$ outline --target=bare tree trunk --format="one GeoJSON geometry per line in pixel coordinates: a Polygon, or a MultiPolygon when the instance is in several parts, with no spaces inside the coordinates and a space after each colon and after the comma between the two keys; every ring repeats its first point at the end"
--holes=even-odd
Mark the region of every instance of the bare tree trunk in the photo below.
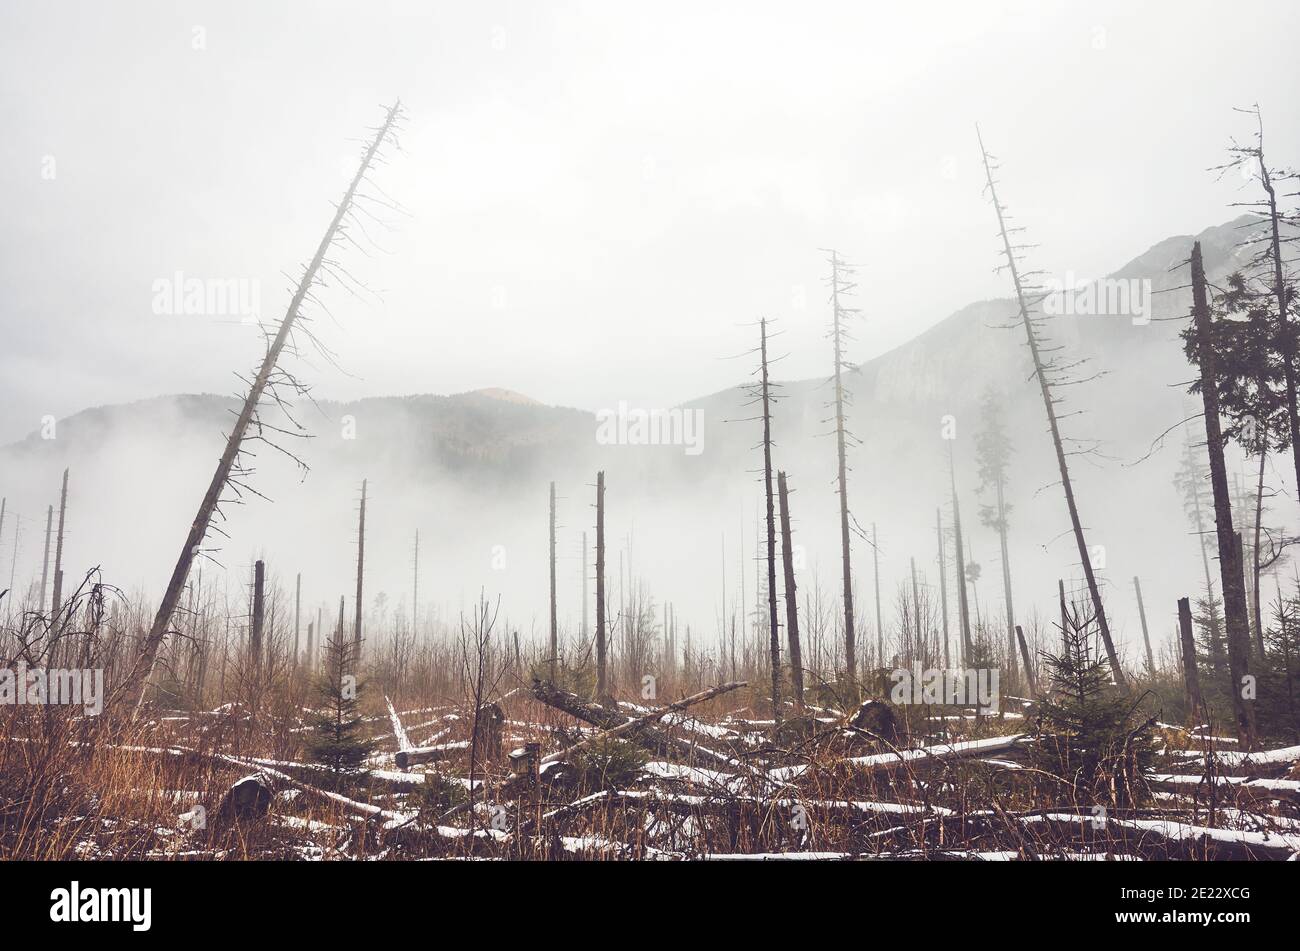
{"type": "Polygon", "coordinates": [[[956,580],[958,591],[958,607],[963,651],[961,661],[963,667],[969,664],[972,652],[972,647],[969,610],[966,587],[966,574],[959,504],[955,484],[955,469],[951,444],[949,448],[950,464],[950,477],[954,517],[953,521],[954,533],[956,580]]]}
{"type": "Polygon", "coordinates": [[[549,555],[550,609],[550,639],[551,677],[552,681],[556,680],[558,659],[558,629],[556,567],[556,525],[555,482],[551,481],[549,491],[549,555]]]}
{"type": "Polygon", "coordinates": [[[1189,598],[1182,598],[1177,600],[1177,608],[1185,685],[1189,710],[1189,726],[1195,726],[1199,710],[1202,704],[1190,605],[1189,598]]]}
{"type": "MultiPolygon", "coordinates": [[[[802,659],[798,619],[796,585],[793,555],[791,525],[786,472],[778,471],[778,484],[787,623],[787,634],[790,656],[792,686],[796,713],[802,715],[804,711],[804,689],[802,659]]],[[[733,677],[735,667],[733,646],[733,677]]],[[[733,642],[734,646],[734,622],[733,618],[733,642]]]]}
{"type": "Polygon", "coordinates": [[[605,489],[604,471],[597,473],[596,564],[596,618],[597,702],[603,702],[607,694],[606,648],[605,565],[604,501],[605,489]]]}
{"type": "Polygon", "coordinates": [[[419,532],[417,528],[414,539],[413,566],[413,590],[411,624],[412,637],[418,637],[419,593],[419,532]]]}
{"type": "Polygon", "coordinates": [[[938,554],[942,619],[943,639],[943,662],[946,669],[951,667],[950,650],[949,642],[950,638],[946,572],[946,560],[944,539],[941,514],[941,508],[936,508],[936,524],[938,544],[938,554]]]}
{"type": "Polygon", "coordinates": [[[295,595],[294,636],[293,659],[292,666],[296,668],[299,661],[300,637],[301,593],[301,572],[296,574],[295,595]]]}
{"type": "Polygon", "coordinates": [[[1219,409],[1217,357],[1211,344],[1211,318],[1200,244],[1195,242],[1191,256],[1194,332],[1196,337],[1207,446],[1213,493],[1230,668],[1232,680],[1231,690],[1239,737],[1243,748],[1254,749],[1255,729],[1253,702],[1243,697],[1244,677],[1248,676],[1249,628],[1239,541],[1240,537],[1234,530],[1224,454],[1219,409]]]}
{"type": "Polygon", "coordinates": [[[363,612],[363,587],[364,565],[365,524],[367,493],[367,480],[363,479],[359,513],[356,582],[354,635],[355,655],[359,661],[361,651],[363,612]]]}
{"type": "Polygon", "coordinates": [[[877,665],[881,667],[885,666],[883,642],[883,626],[880,593],[879,570],[879,552],[876,525],[873,521],[872,528],[873,568],[877,642],[877,665]]]}
{"type": "Polygon", "coordinates": [[[260,682],[265,604],[264,595],[265,569],[263,560],[256,560],[254,568],[253,599],[250,629],[250,647],[253,675],[253,685],[255,692],[260,682]]]}
{"type": "Polygon", "coordinates": [[[582,635],[584,640],[589,635],[588,616],[588,537],[587,532],[583,531],[582,536],[582,635]]]}
{"type": "Polygon", "coordinates": [[[47,591],[49,567],[50,549],[52,540],[53,524],[53,507],[51,504],[47,510],[47,524],[45,536],[45,543],[39,602],[40,610],[44,612],[47,602],[47,591]]]}
{"type": "Polygon", "coordinates": [[[391,132],[400,110],[400,103],[394,103],[362,159],[360,165],[298,286],[276,334],[253,381],[210,483],[188,532],[159,608],[136,663],[123,679],[119,690],[130,706],[138,708],[145,694],[144,687],[169,628],[192,564],[206,536],[210,522],[230,477],[247,432],[297,319],[330,247],[336,239],[342,222],[352,206],[354,196],[381,145],[391,132]]]}
{"type": "Polygon", "coordinates": [[[1015,623],[1009,560],[1008,524],[1005,501],[1003,480],[999,478],[996,485],[996,498],[998,513],[998,521],[1004,596],[1009,637],[1009,658],[1013,667],[1016,649],[1015,623]]]}
{"type": "Polygon", "coordinates": [[[781,725],[780,686],[780,653],[775,565],[775,521],[772,477],[770,388],[768,370],[766,318],[760,320],[761,340],[761,385],[763,416],[764,483],[766,514],[767,577],[769,610],[772,701],[773,707],[774,733],[781,725]]]}
{"type": "Polygon", "coordinates": [[[1134,576],[1133,581],[1139,612],[1147,662],[1148,675],[1154,677],[1156,672],[1142,595],[1139,578],[1134,576]]]}
{"type": "Polygon", "coordinates": [[[841,316],[846,312],[839,300],[841,292],[848,289],[840,277],[841,262],[836,251],[831,251],[832,276],[831,281],[833,316],[834,370],[834,392],[837,450],[837,484],[840,503],[840,516],[846,672],[856,700],[856,686],[858,678],[851,572],[851,554],[846,482],[846,467],[845,392],[842,380],[844,329],[841,316]]]}
{"type": "Polygon", "coordinates": [[[912,590],[913,608],[912,640],[909,661],[915,661],[919,652],[923,658],[925,653],[924,644],[924,635],[922,630],[919,591],[916,574],[915,557],[909,558],[912,590]]]}
{"type": "Polygon", "coordinates": [[[1036,680],[1031,663],[1031,659],[1027,644],[1021,627],[1018,625],[1014,628],[1026,676],[1026,681],[1029,689],[1030,699],[1036,701],[1039,695],[1036,680]]]}
{"type": "Polygon", "coordinates": [[[52,616],[58,616],[62,603],[63,561],[63,547],[67,501],[69,471],[66,467],[63,472],[56,543],[56,550],[53,583],[53,594],[51,612],[52,616]]]}
{"type": "Polygon", "coordinates": [[[1012,277],[1018,304],[1051,433],[1071,525],[1097,622],[1115,682],[1125,688],[1127,683],[1115,649],[1077,507],[1058,422],[1051,386],[1046,376],[1038,339],[1026,300],[1015,253],[1010,240],[1003,209],[998,199],[988,154],[979,138],[987,183],[997,216],[1007,265],[1012,277]]]}

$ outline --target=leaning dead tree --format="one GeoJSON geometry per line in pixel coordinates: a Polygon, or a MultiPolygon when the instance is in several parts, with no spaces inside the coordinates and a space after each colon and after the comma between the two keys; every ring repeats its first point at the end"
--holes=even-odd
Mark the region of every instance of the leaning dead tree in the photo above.
{"type": "Polygon", "coordinates": [[[845,427],[845,405],[852,399],[843,383],[843,371],[847,365],[844,358],[845,345],[848,339],[847,319],[859,309],[843,306],[841,297],[852,292],[858,285],[850,279],[856,271],[840,259],[835,249],[829,249],[831,270],[829,281],[832,309],[832,325],[831,334],[834,350],[833,398],[837,455],[837,491],[839,496],[842,561],[842,575],[844,614],[845,661],[847,678],[852,690],[858,679],[851,568],[850,523],[846,485],[847,477],[846,444],[855,437],[845,427]]]}
{"type": "Polygon", "coordinates": [[[68,488],[69,471],[66,467],[63,472],[56,540],[56,548],[53,581],[53,594],[51,608],[51,616],[56,618],[62,605],[63,571],[63,549],[68,488]]]}
{"type": "Polygon", "coordinates": [[[39,603],[41,611],[45,610],[49,576],[49,561],[53,527],[53,507],[51,504],[47,509],[47,520],[39,603]]]}
{"type": "Polygon", "coordinates": [[[1200,243],[1193,244],[1191,259],[1193,303],[1191,334],[1195,344],[1194,355],[1201,374],[1196,386],[1202,397],[1215,516],[1230,670],[1232,679],[1231,692],[1240,742],[1247,748],[1254,748],[1255,732],[1253,701],[1243,697],[1248,669],[1249,645],[1249,622],[1239,536],[1234,529],[1224,454],[1224,438],[1221,430],[1217,355],[1212,341],[1213,327],[1200,243]]]}
{"type": "Polygon", "coordinates": [[[804,710],[804,690],[801,646],[798,621],[797,598],[792,542],[791,522],[786,472],[780,470],[777,475],[780,517],[787,625],[787,637],[789,649],[792,688],[796,713],[801,715],[804,710]]]}
{"type": "MultiPolygon", "coordinates": [[[[390,107],[361,158],[357,172],[343,195],[311,261],[306,266],[285,314],[269,344],[259,370],[251,380],[243,405],[227,438],[227,443],[187,534],[157,612],[134,665],[122,679],[116,695],[137,709],[145,696],[145,688],[167,634],[194,561],[200,552],[226,490],[253,491],[243,480],[248,471],[240,464],[246,441],[260,440],[274,446],[264,431],[283,432],[261,421],[259,410],[266,395],[284,410],[285,406],[276,390],[285,387],[300,395],[307,389],[280,365],[280,357],[293,338],[294,330],[302,325],[303,303],[314,299],[313,289],[325,285],[324,275],[345,283],[350,280],[344,271],[327,257],[332,245],[357,242],[348,232],[348,222],[356,222],[364,235],[364,227],[356,216],[358,191],[385,144],[395,144],[401,113],[400,101],[390,107]]],[[[382,206],[392,208],[391,204],[373,199],[382,206]]],[[[303,332],[314,341],[309,330],[303,332]]]]}
{"type": "Polygon", "coordinates": [[[1113,679],[1124,688],[1127,684],[1114,644],[1077,506],[1058,420],[1049,371],[1055,369],[1043,358],[1043,340],[1032,311],[1033,307],[1027,299],[1028,288],[1023,282],[1019,266],[1024,245],[1012,246],[1010,234],[1018,229],[1008,228],[1006,210],[998,199],[993,171],[993,157],[985,148],[977,126],[977,131],[986,177],[986,187],[996,212],[1006,265],[1013,282],[1020,317],[1023,325],[1049,425],[1069,517],[1100,635],[1104,644],[1113,679]]]}

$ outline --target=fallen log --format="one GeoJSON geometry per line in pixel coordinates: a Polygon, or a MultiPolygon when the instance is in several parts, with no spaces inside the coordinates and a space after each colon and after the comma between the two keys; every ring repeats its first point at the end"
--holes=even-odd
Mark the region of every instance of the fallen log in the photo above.
{"type": "MultiPolygon", "coordinates": [[[[551,682],[533,678],[532,694],[539,702],[607,731],[641,721],[642,725],[628,738],[658,756],[682,758],[688,760],[699,755],[720,764],[735,766],[734,758],[695,742],[687,742],[651,725],[651,721],[658,718],[652,713],[635,721],[614,710],[592,703],[561,689],[551,682]]],[[[659,711],[659,716],[685,708],[679,705],[674,705],[659,711]]],[[[722,685],[728,690],[735,689],[743,684],[722,685]]],[[[686,698],[693,703],[701,701],[694,698],[686,698]]]]}
{"type": "MultiPolygon", "coordinates": [[[[902,766],[914,767],[967,758],[976,758],[1013,749],[1028,739],[1023,733],[905,750],[900,750],[866,756],[835,760],[834,765],[854,767],[871,773],[885,771],[902,766]]],[[[800,777],[813,767],[813,763],[774,768],[767,771],[768,778],[778,782],[787,782],[800,777]]]]}

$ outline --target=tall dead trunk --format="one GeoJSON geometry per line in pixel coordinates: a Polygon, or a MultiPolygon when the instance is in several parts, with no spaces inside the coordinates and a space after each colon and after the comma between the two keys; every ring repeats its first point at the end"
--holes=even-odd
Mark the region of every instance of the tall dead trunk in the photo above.
{"type": "Polygon", "coordinates": [[[418,639],[419,594],[419,555],[420,549],[418,528],[414,536],[413,564],[412,568],[413,576],[413,590],[411,624],[412,635],[418,639]]]}
{"type": "Polygon", "coordinates": [[[1142,595],[1139,578],[1134,576],[1133,581],[1138,608],[1147,662],[1148,675],[1154,677],[1156,671],[1142,595]]]}
{"type": "Polygon", "coordinates": [[[872,528],[873,569],[875,609],[876,617],[877,649],[877,667],[885,667],[885,660],[883,650],[883,627],[880,591],[879,566],[879,551],[876,525],[873,521],[872,528]]]}
{"type": "Polygon", "coordinates": [[[1100,633],[1115,682],[1125,688],[1127,683],[1115,649],[1099,587],[1093,568],[1077,506],[1055,408],[1055,400],[1046,374],[1037,333],[1034,327],[1018,267],[1018,260],[1010,240],[1003,209],[998,199],[989,156],[980,137],[979,141],[990,195],[996,211],[1006,262],[1012,278],[1019,310],[1048,421],[1072,530],[1100,633]]]}
{"type": "Polygon", "coordinates": [[[355,604],[354,643],[355,647],[354,656],[360,657],[362,637],[363,607],[364,554],[365,536],[365,521],[367,494],[367,480],[363,479],[359,513],[355,604]]]}
{"type": "Polygon", "coordinates": [[[589,599],[588,590],[588,534],[584,531],[582,535],[582,636],[584,640],[589,635],[588,614],[588,603],[589,599]]]}
{"type": "MultiPolygon", "coordinates": [[[[804,711],[804,688],[801,647],[798,622],[797,599],[786,472],[780,470],[777,475],[781,530],[787,624],[787,638],[789,647],[792,685],[795,711],[801,715],[804,711]]],[[[734,646],[734,622],[733,618],[733,676],[735,675],[734,646]]]]}
{"type": "Polygon", "coordinates": [[[356,192],[382,144],[391,133],[400,111],[400,101],[392,106],[366,151],[311,261],[306,268],[275,336],[268,347],[259,371],[253,380],[212,478],[189,529],[156,615],[135,664],[123,679],[119,692],[130,706],[138,708],[145,694],[144,686],[153,668],[161,645],[166,636],[194,559],[201,548],[212,518],[230,478],[245,437],[303,305],[331,246],[336,240],[345,217],[351,209],[356,192]]]}
{"type": "Polygon", "coordinates": [[[1211,344],[1212,323],[1200,243],[1193,244],[1191,259],[1193,302],[1193,323],[1197,352],[1215,516],[1232,687],[1231,691],[1239,738],[1244,748],[1254,748],[1255,732],[1253,701],[1243,697],[1244,677],[1248,676],[1249,626],[1238,534],[1234,531],[1220,420],[1217,357],[1211,344]]]}
{"type": "Polygon", "coordinates": [[[1193,634],[1192,618],[1189,598],[1182,598],[1177,600],[1177,610],[1180,633],[1181,652],[1186,693],[1189,711],[1188,718],[1189,726],[1195,726],[1202,703],[1195,646],[1193,634]]]}
{"type": "Polygon", "coordinates": [[[915,558],[910,557],[910,568],[913,604],[912,644],[908,661],[915,661],[919,653],[922,658],[925,654],[924,635],[921,622],[921,610],[919,596],[919,590],[916,573],[915,558]]]}
{"type": "Polygon", "coordinates": [[[261,668],[265,603],[264,594],[265,572],[263,560],[256,560],[254,567],[253,596],[250,630],[250,651],[255,685],[259,682],[261,668]]]}
{"type": "Polygon", "coordinates": [[[835,426],[837,449],[837,487],[839,496],[844,616],[845,659],[847,678],[856,701],[856,686],[858,678],[851,569],[850,531],[846,484],[847,480],[845,414],[845,391],[842,378],[842,369],[844,364],[843,347],[845,330],[842,319],[846,312],[840,302],[840,294],[847,288],[840,276],[841,262],[836,252],[831,251],[832,276],[831,281],[833,316],[835,426]]]}
{"type": "Polygon", "coordinates": [[[558,654],[558,623],[556,569],[556,507],[555,484],[552,480],[549,489],[549,574],[550,594],[549,598],[550,616],[550,636],[551,680],[555,681],[557,676],[558,654]]]}
{"type": "Polygon", "coordinates": [[[293,657],[292,666],[296,667],[299,661],[300,641],[301,593],[301,572],[296,574],[295,593],[294,636],[293,657]]]}
{"type": "Polygon", "coordinates": [[[601,470],[597,475],[596,528],[596,621],[597,701],[602,703],[607,695],[606,650],[605,561],[605,533],[604,518],[605,474],[601,470]]]}
{"type": "Polygon", "coordinates": [[[56,549],[53,582],[53,593],[51,611],[52,616],[57,616],[62,605],[63,559],[63,548],[67,502],[69,471],[66,467],[63,472],[56,540],[56,549]]]}
{"type": "Polygon", "coordinates": [[[951,492],[954,515],[953,522],[954,534],[956,579],[958,594],[959,619],[962,641],[962,666],[968,666],[972,653],[972,644],[968,601],[967,597],[963,539],[958,498],[955,483],[955,467],[951,445],[949,451],[951,492]]]}
{"type": "Polygon", "coordinates": [[[780,689],[780,644],[779,640],[775,564],[776,530],[772,479],[771,438],[771,403],[767,348],[767,322],[764,317],[760,322],[761,344],[761,391],[763,418],[763,445],[766,528],[767,585],[768,591],[772,702],[773,706],[774,732],[781,726],[780,689]]]}
{"type": "Polygon", "coordinates": [[[53,528],[53,508],[51,504],[47,509],[47,524],[45,536],[45,542],[39,604],[41,612],[45,610],[48,586],[49,562],[53,528]]]}
{"type": "Polygon", "coordinates": [[[1013,666],[1016,650],[1015,620],[1012,593],[1011,575],[1009,561],[1008,523],[1005,500],[1005,487],[1002,479],[998,479],[996,487],[996,501],[998,512],[998,523],[1002,573],[1009,639],[1009,657],[1013,666]]]}
{"type": "Polygon", "coordinates": [[[936,508],[936,526],[938,546],[938,554],[943,640],[943,661],[945,669],[951,668],[950,647],[950,632],[947,593],[946,566],[946,559],[944,537],[941,514],[941,508],[936,508]]]}

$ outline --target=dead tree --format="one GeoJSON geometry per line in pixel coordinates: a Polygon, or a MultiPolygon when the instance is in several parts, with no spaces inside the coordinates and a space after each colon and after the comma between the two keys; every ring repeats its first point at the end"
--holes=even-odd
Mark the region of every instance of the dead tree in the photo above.
{"type": "Polygon", "coordinates": [[[292,666],[296,667],[299,661],[300,641],[299,642],[300,630],[301,600],[301,572],[296,574],[295,595],[294,636],[293,658],[292,666]]]}
{"type": "Polygon", "coordinates": [[[1188,726],[1195,726],[1202,703],[1189,597],[1177,600],[1177,610],[1180,633],[1181,655],[1188,706],[1188,726]]]}
{"type": "Polygon", "coordinates": [[[833,315],[831,335],[834,347],[834,403],[837,452],[837,490],[839,494],[844,615],[845,659],[847,678],[856,701],[857,665],[851,566],[850,523],[846,484],[847,478],[846,445],[852,437],[845,427],[845,405],[851,398],[843,382],[843,371],[847,365],[844,358],[845,344],[848,338],[846,319],[858,309],[842,306],[841,296],[851,293],[857,284],[847,279],[854,274],[854,270],[840,259],[837,252],[831,248],[830,253],[831,276],[829,282],[833,315]]]}
{"type": "Polygon", "coordinates": [[[52,540],[53,524],[53,508],[51,504],[47,509],[47,521],[41,582],[39,603],[41,612],[45,610],[48,581],[50,550],[52,540]]]}
{"type": "Polygon", "coordinates": [[[885,664],[883,642],[883,627],[880,594],[879,567],[879,551],[876,525],[873,521],[872,529],[873,568],[877,642],[877,666],[883,667],[885,664]]]}
{"type": "Polygon", "coordinates": [[[53,591],[51,611],[52,617],[57,617],[62,604],[63,560],[63,548],[67,502],[69,471],[66,467],[63,472],[56,540],[56,549],[53,580],[53,591]]]}
{"type": "Polygon", "coordinates": [[[913,605],[912,645],[911,643],[908,660],[915,660],[919,653],[921,657],[925,657],[926,651],[924,645],[925,640],[922,628],[920,599],[916,573],[915,558],[909,557],[913,605]]]}
{"type": "Polygon", "coordinates": [[[581,634],[584,642],[589,633],[588,618],[588,536],[585,530],[582,534],[582,623],[581,634]]]}
{"type": "Polygon", "coordinates": [[[959,619],[962,639],[962,666],[969,664],[972,654],[972,646],[970,622],[966,585],[966,573],[959,503],[955,482],[955,467],[951,443],[949,449],[950,479],[952,496],[956,578],[958,590],[959,619]]]}
{"type": "Polygon", "coordinates": [[[769,640],[774,732],[780,727],[781,719],[780,696],[780,650],[775,565],[775,549],[776,541],[771,452],[772,445],[771,426],[771,405],[773,401],[769,376],[767,320],[763,317],[760,321],[760,377],[763,432],[763,472],[765,501],[767,576],[769,619],[769,640]]]}
{"type": "Polygon", "coordinates": [[[550,633],[551,679],[555,680],[556,676],[558,653],[558,622],[556,572],[556,509],[555,484],[552,480],[549,491],[549,537],[550,633]]]}
{"type": "Polygon", "coordinates": [[[941,508],[936,508],[936,526],[938,545],[938,557],[941,611],[943,638],[943,655],[945,668],[951,668],[950,645],[950,637],[946,573],[946,559],[943,528],[942,523],[941,508]]]}
{"type": "Polygon", "coordinates": [[[604,472],[600,470],[597,475],[596,526],[596,620],[597,700],[602,703],[607,692],[606,669],[606,616],[605,593],[605,559],[604,506],[605,485],[604,472]]]}
{"type": "Polygon", "coordinates": [[[367,499],[367,480],[363,479],[359,511],[357,555],[354,634],[355,655],[359,660],[360,656],[362,638],[364,557],[366,503],[367,499]]]}
{"type": "Polygon", "coordinates": [[[1244,748],[1253,748],[1255,737],[1253,702],[1243,697],[1244,677],[1248,676],[1249,639],[1249,623],[1238,534],[1234,531],[1219,410],[1219,390],[1217,358],[1212,342],[1212,323],[1200,243],[1193,244],[1191,259],[1193,302],[1192,318],[1200,376],[1199,387],[1203,402],[1207,449],[1214,505],[1230,669],[1233,682],[1231,692],[1240,740],[1244,748]]]}
{"type": "Polygon", "coordinates": [[[1029,650],[1021,626],[1016,624],[1015,632],[1025,672],[1031,700],[1038,700],[1038,693],[1036,679],[1034,674],[1029,650]]]}
{"type": "Polygon", "coordinates": [[[1050,368],[1043,358],[1041,335],[1033,317],[1019,268],[1021,246],[1013,246],[1010,239],[1011,230],[1007,225],[1005,209],[998,199],[993,172],[992,157],[985,148],[977,126],[977,131],[989,194],[996,213],[1007,268],[1012,278],[1017,303],[1049,425],[1068,513],[1082,567],[1092,603],[1096,620],[1115,682],[1124,688],[1127,684],[1112,638],[1099,587],[1092,564],[1077,506],[1056,411],[1056,403],[1048,373],[1050,368]]]}
{"type": "Polygon", "coordinates": [[[418,598],[419,582],[419,533],[418,528],[415,532],[412,569],[413,579],[413,588],[411,630],[413,636],[418,638],[418,624],[419,602],[418,598]]]}
{"type": "Polygon", "coordinates": [[[1146,655],[1148,675],[1154,677],[1156,671],[1142,595],[1139,578],[1134,575],[1133,580],[1146,655]]]}
{"type": "Polygon", "coordinates": [[[265,580],[264,561],[256,560],[254,567],[253,593],[250,626],[250,657],[255,687],[260,676],[262,653],[265,604],[264,588],[265,580]]]}
{"type": "MultiPolygon", "coordinates": [[[[804,708],[804,691],[802,657],[798,621],[796,585],[792,543],[791,524],[786,473],[780,470],[777,476],[778,484],[787,623],[787,635],[790,657],[792,688],[796,713],[802,715],[804,708]]],[[[733,647],[733,677],[735,672],[734,653],[733,647]]]]}
{"type": "Polygon", "coordinates": [[[1287,318],[1292,291],[1286,277],[1282,246],[1295,240],[1294,233],[1285,238],[1280,234],[1284,226],[1292,232],[1300,222],[1300,216],[1279,210],[1276,184],[1280,181],[1293,183],[1298,176],[1295,171],[1278,171],[1268,167],[1263,146],[1262,115],[1257,105],[1248,110],[1238,109],[1256,118],[1255,145],[1244,146],[1234,142],[1229,151],[1232,159],[1216,170],[1222,173],[1232,168],[1256,175],[1265,195],[1259,201],[1235,203],[1235,207],[1246,207],[1266,217],[1268,226],[1262,238],[1256,238],[1248,243],[1262,245],[1249,262],[1251,270],[1264,273],[1262,280],[1277,309],[1277,337],[1284,375],[1288,426],[1295,474],[1300,485],[1300,409],[1297,404],[1296,359],[1296,331],[1287,318]]]}
{"type": "Polygon", "coordinates": [[[200,551],[226,488],[249,489],[236,470],[247,437],[267,441],[258,412],[269,387],[274,398],[276,385],[288,385],[296,392],[306,392],[300,383],[279,365],[280,357],[300,321],[303,306],[317,285],[322,285],[321,271],[340,280],[347,280],[337,265],[326,259],[331,246],[344,240],[355,243],[344,222],[352,212],[359,188],[384,143],[394,141],[400,114],[400,101],[387,110],[386,116],[362,157],[357,170],[300,281],[274,337],[270,339],[264,359],[252,381],[211,480],[191,524],[158,609],[135,664],[122,680],[118,694],[137,710],[145,695],[145,687],[170,626],[193,562],[200,551]],[[256,426],[254,436],[248,437],[250,427],[256,426]]]}

